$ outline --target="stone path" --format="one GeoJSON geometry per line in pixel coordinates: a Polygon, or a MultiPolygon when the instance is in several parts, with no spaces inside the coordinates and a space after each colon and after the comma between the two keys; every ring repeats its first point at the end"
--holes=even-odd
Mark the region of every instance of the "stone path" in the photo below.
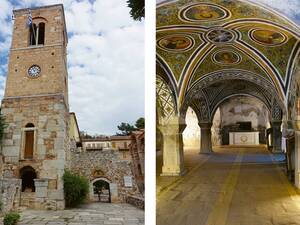
{"type": "Polygon", "coordinates": [[[144,225],[144,211],[127,204],[120,204],[98,203],[84,205],[83,207],[69,210],[57,211],[48,211],[26,210],[21,214],[21,220],[17,225],[107,225],[144,225]]]}
{"type": "Polygon", "coordinates": [[[160,188],[160,192],[157,193],[157,225],[295,225],[300,224],[300,196],[298,192],[288,181],[283,172],[284,166],[281,162],[282,155],[272,156],[264,147],[246,148],[216,148],[214,153],[209,156],[205,155],[200,155],[195,151],[191,151],[184,155],[188,170],[186,175],[177,179],[165,177],[158,177],[157,184],[160,188]]]}

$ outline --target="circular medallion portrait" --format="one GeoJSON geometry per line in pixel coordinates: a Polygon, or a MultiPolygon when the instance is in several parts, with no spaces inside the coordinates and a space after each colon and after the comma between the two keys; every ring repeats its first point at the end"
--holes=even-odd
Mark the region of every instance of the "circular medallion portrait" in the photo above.
{"type": "Polygon", "coordinates": [[[215,63],[225,65],[231,65],[240,63],[241,59],[241,56],[237,53],[233,51],[229,50],[221,50],[223,51],[219,51],[213,54],[212,59],[215,63]]]}
{"type": "Polygon", "coordinates": [[[192,38],[190,37],[185,36],[181,35],[176,35],[172,36],[169,36],[162,38],[158,40],[158,46],[164,49],[164,50],[173,51],[184,51],[190,49],[193,45],[194,42],[192,38]]]}
{"type": "Polygon", "coordinates": [[[219,6],[211,4],[195,4],[197,5],[192,5],[185,8],[180,12],[180,18],[187,21],[194,22],[199,22],[220,20],[225,18],[229,16],[230,12],[224,9],[219,6]]]}
{"type": "Polygon", "coordinates": [[[280,45],[286,42],[287,41],[287,37],[283,34],[279,32],[270,30],[262,29],[255,29],[257,30],[252,30],[250,34],[250,38],[256,42],[263,45],[275,46],[280,45]]]}

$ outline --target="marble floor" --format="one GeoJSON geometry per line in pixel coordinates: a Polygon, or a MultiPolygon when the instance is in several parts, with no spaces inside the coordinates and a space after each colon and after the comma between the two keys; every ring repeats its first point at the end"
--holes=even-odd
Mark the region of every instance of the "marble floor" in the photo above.
{"type": "MultiPolygon", "coordinates": [[[[127,204],[120,204],[98,203],[93,203],[91,204],[86,204],[79,208],[60,211],[48,211],[26,210],[21,213],[21,220],[17,225],[107,225],[144,225],[144,211],[127,204]]],[[[0,222],[0,225],[4,223],[0,222]]]]}
{"type": "Polygon", "coordinates": [[[157,225],[293,225],[300,224],[300,196],[298,192],[289,182],[284,173],[283,155],[271,155],[263,146],[247,148],[229,147],[215,148],[213,154],[209,155],[201,155],[196,151],[185,151],[185,161],[187,172],[185,176],[181,177],[163,177],[157,176],[157,225]]]}

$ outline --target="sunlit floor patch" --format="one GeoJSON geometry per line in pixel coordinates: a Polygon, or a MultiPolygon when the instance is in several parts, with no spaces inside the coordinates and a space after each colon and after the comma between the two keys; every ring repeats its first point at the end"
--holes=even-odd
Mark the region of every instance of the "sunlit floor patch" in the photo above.
{"type": "MultiPolygon", "coordinates": [[[[300,199],[297,191],[289,182],[284,174],[284,165],[282,162],[282,155],[273,156],[264,147],[246,148],[223,148],[214,149],[215,153],[208,157],[200,155],[195,151],[188,154],[196,154],[185,157],[186,163],[189,167],[188,173],[184,177],[178,178],[176,182],[159,193],[157,203],[157,225],[253,225],[271,225],[300,224],[300,199]],[[202,157],[207,157],[204,161],[202,157]]],[[[168,177],[162,178],[157,179],[159,185],[164,182],[166,185],[168,177]]]]}

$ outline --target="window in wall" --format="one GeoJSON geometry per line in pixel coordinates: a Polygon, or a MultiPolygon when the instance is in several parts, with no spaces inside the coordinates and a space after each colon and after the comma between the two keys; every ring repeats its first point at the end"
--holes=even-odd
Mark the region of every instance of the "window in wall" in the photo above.
{"type": "Polygon", "coordinates": [[[38,30],[38,43],[39,45],[43,45],[44,44],[45,34],[45,23],[41,22],[43,23],[39,23],[38,30]]]}
{"type": "Polygon", "coordinates": [[[42,22],[37,25],[33,23],[31,27],[30,25],[29,32],[30,30],[30,36],[29,45],[43,45],[45,40],[45,23],[42,22]]]}
{"type": "MultiPolygon", "coordinates": [[[[33,157],[34,141],[34,130],[25,130],[25,141],[24,158],[27,159],[32,159],[33,157]]],[[[32,123],[28,123],[26,126],[26,128],[34,128],[34,125],[32,123]]]]}
{"type": "Polygon", "coordinates": [[[30,45],[36,45],[36,38],[37,32],[37,28],[36,24],[32,24],[32,27],[31,25],[29,29],[30,31],[30,45]]]}

